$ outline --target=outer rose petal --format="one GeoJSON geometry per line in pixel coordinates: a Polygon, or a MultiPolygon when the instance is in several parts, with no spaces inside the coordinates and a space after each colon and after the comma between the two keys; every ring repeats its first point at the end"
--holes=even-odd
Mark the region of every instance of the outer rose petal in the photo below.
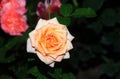
{"type": "Polygon", "coordinates": [[[67,41],[67,51],[71,50],[73,47],[73,46],[70,41],[67,41]]]}
{"type": "Polygon", "coordinates": [[[38,29],[45,25],[45,24],[50,23],[58,24],[58,22],[56,18],[52,18],[54,19],[46,20],[40,19],[37,24],[36,28],[34,29],[38,29]]]}
{"type": "Polygon", "coordinates": [[[67,39],[71,41],[74,39],[74,36],[71,35],[66,26],[67,34],[68,32],[67,39]]]}
{"type": "Polygon", "coordinates": [[[64,59],[66,59],[70,58],[70,56],[69,52],[67,52],[64,57],[64,59]]]}
{"type": "Polygon", "coordinates": [[[61,62],[64,57],[64,55],[61,55],[57,57],[55,61],[60,62],[61,62]]]}
{"type": "Polygon", "coordinates": [[[33,47],[35,45],[35,41],[34,38],[35,34],[35,30],[33,30],[33,31],[29,33],[30,39],[33,47]]]}
{"type": "Polygon", "coordinates": [[[32,47],[30,39],[28,39],[27,42],[27,52],[36,53],[35,49],[32,47]]]}
{"type": "Polygon", "coordinates": [[[54,67],[54,63],[55,65],[54,61],[53,63],[49,64],[50,67],[54,67]]]}
{"type": "Polygon", "coordinates": [[[63,58],[66,59],[70,58],[70,55],[68,51],[65,55],[61,55],[57,57],[55,61],[60,62],[61,62],[63,58]]]}
{"type": "Polygon", "coordinates": [[[74,39],[74,35],[73,37],[69,32],[68,30],[68,34],[67,38],[71,41],[74,39]]]}
{"type": "Polygon", "coordinates": [[[53,63],[53,60],[50,60],[48,57],[44,56],[38,52],[37,53],[37,57],[38,55],[39,59],[42,59],[40,60],[47,64],[49,64],[53,63]]]}
{"type": "Polygon", "coordinates": [[[48,19],[47,23],[59,24],[59,23],[57,19],[58,18],[54,18],[49,20],[48,19]]]}
{"type": "Polygon", "coordinates": [[[39,29],[40,28],[45,24],[47,20],[40,19],[37,24],[35,28],[35,29],[39,29]]]}

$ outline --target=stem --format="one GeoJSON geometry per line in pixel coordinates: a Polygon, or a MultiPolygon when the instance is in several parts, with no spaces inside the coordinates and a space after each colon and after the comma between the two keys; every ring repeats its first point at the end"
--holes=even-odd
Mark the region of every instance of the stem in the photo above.
{"type": "Polygon", "coordinates": [[[46,3],[48,11],[48,19],[50,19],[50,3],[51,1],[50,0],[46,0],[46,3]]]}
{"type": "Polygon", "coordinates": [[[49,2],[48,9],[48,19],[50,19],[50,4],[49,2]]]}
{"type": "Polygon", "coordinates": [[[45,19],[50,19],[50,6],[51,0],[45,0],[45,6],[48,13],[47,17],[46,15],[47,18],[45,19]]]}

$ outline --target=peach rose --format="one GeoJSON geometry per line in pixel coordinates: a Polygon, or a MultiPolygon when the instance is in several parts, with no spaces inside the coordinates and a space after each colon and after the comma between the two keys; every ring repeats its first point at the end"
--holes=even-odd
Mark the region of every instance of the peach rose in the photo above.
{"type": "Polygon", "coordinates": [[[27,52],[29,52],[36,53],[40,60],[52,67],[54,67],[54,63],[56,62],[60,62],[62,59],[66,59],[70,57],[69,53],[68,51],[73,48],[71,41],[72,41],[74,37],[71,35],[65,25],[59,24],[59,23],[56,18],[52,18],[54,19],[46,20],[40,19],[36,27],[33,31],[29,33],[29,37],[27,41],[27,52]]]}

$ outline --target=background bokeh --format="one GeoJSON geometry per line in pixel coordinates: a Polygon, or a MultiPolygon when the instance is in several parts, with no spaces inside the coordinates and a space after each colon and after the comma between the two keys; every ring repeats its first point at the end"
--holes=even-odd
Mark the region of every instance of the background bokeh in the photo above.
{"type": "Polygon", "coordinates": [[[68,28],[70,32],[75,38],[72,42],[74,47],[75,48],[70,51],[70,59],[64,60],[61,61],[63,62],[56,63],[54,68],[52,68],[40,61],[36,55],[36,54],[26,52],[26,42],[28,37],[28,33],[35,28],[36,25],[39,18],[36,14],[37,5],[40,1],[44,2],[44,0],[26,0],[26,4],[27,12],[26,14],[29,27],[27,31],[23,33],[23,36],[11,36],[5,33],[1,30],[0,31],[0,79],[120,79],[120,1],[118,0],[60,0],[62,4],[62,5],[59,11],[60,11],[60,15],[55,14],[51,14],[51,18],[56,16],[60,23],[67,25],[67,29],[68,28]]]}

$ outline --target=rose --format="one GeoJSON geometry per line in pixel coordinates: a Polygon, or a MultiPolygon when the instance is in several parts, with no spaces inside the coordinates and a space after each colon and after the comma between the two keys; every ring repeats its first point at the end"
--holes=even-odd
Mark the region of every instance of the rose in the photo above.
{"type": "Polygon", "coordinates": [[[26,1],[24,0],[2,0],[0,4],[0,11],[1,9],[0,14],[0,18],[1,26],[0,26],[3,31],[11,35],[12,36],[22,36],[22,32],[25,32],[28,28],[27,22],[26,22],[27,20],[26,16],[23,14],[27,12],[25,11],[27,11],[25,7],[26,3],[26,1]]]}
{"type": "Polygon", "coordinates": [[[6,9],[4,12],[4,14],[2,14],[1,19],[1,27],[3,31],[11,35],[12,36],[22,36],[22,32],[25,32],[28,28],[28,24],[27,26],[26,19],[27,19],[25,15],[22,15],[16,12],[14,8],[8,8],[10,9],[6,9]]]}
{"type": "Polygon", "coordinates": [[[66,59],[70,57],[68,51],[72,49],[73,47],[71,42],[73,39],[74,38],[69,32],[65,25],[59,24],[59,23],[56,18],[52,18],[54,19],[46,20],[40,19],[36,27],[33,31],[29,33],[29,37],[27,41],[27,52],[32,52],[37,54],[40,60],[52,67],[54,67],[54,63],[56,62],[60,62],[62,59],[66,59]]]}
{"type": "Polygon", "coordinates": [[[13,7],[15,8],[18,13],[22,14],[26,13],[27,9],[25,8],[26,4],[26,0],[2,0],[1,2],[1,6],[6,9],[12,6],[13,7]]]}

